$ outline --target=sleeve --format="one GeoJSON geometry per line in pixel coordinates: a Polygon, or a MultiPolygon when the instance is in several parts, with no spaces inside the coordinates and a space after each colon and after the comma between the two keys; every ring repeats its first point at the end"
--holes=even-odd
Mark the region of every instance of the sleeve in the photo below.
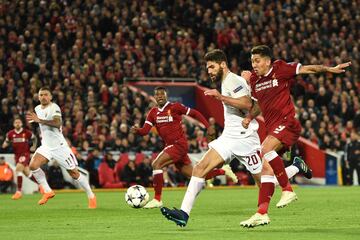
{"type": "Polygon", "coordinates": [[[301,64],[299,63],[293,62],[287,63],[281,60],[278,60],[277,62],[278,66],[279,64],[277,74],[281,75],[284,78],[288,79],[292,78],[299,73],[299,68],[300,70],[301,64]]]}
{"type": "Polygon", "coordinates": [[[56,104],[53,104],[53,108],[52,117],[58,116],[61,117],[61,111],[60,107],[56,104]]]}
{"type": "Polygon", "coordinates": [[[5,141],[12,141],[12,134],[11,136],[10,132],[11,131],[7,132],[5,141]]]}
{"type": "Polygon", "coordinates": [[[191,109],[188,107],[187,107],[180,103],[175,103],[174,106],[174,110],[181,115],[189,115],[191,109]]]}
{"type": "Polygon", "coordinates": [[[141,135],[142,136],[148,134],[152,127],[155,126],[154,112],[152,108],[148,114],[144,123],[143,127],[138,129],[137,134],[141,135]]]}
{"type": "Polygon", "coordinates": [[[239,76],[234,78],[233,77],[233,81],[229,82],[229,86],[227,87],[230,92],[230,96],[234,98],[239,98],[245,96],[250,96],[250,90],[248,85],[245,79],[239,76]]]}
{"type": "Polygon", "coordinates": [[[203,125],[204,123],[205,128],[208,128],[209,127],[209,123],[208,122],[202,114],[198,111],[194,109],[190,109],[189,107],[190,110],[188,115],[191,117],[195,118],[196,119],[202,123],[203,125]]]}

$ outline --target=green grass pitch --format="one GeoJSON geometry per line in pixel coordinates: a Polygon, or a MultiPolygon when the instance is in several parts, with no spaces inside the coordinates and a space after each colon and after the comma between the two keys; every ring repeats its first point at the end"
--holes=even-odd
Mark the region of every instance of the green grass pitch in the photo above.
{"type": "MultiPolygon", "coordinates": [[[[127,206],[124,200],[124,191],[116,190],[109,192],[97,192],[98,208],[94,210],[87,209],[87,199],[85,193],[76,192],[66,193],[60,192],[44,206],[37,205],[40,194],[26,195],[21,199],[16,201],[10,199],[11,195],[0,195],[0,239],[23,239],[27,240],[36,239],[65,239],[69,240],[86,239],[152,239],[157,240],[198,239],[247,239],[266,240],[275,239],[279,240],[286,239],[294,240],[301,239],[321,239],[332,240],[360,239],[360,187],[295,187],[299,200],[284,209],[276,209],[275,205],[280,196],[280,192],[278,188],[271,204],[270,212],[271,224],[251,229],[245,229],[239,226],[239,222],[251,216],[256,211],[257,195],[258,190],[254,188],[233,188],[207,189],[201,192],[192,211],[188,225],[184,228],[180,228],[163,217],[158,209],[133,209],[127,206]]],[[[177,190],[164,190],[163,199],[166,207],[180,207],[186,189],[177,190]]],[[[150,191],[151,197],[154,192],[150,191]]]]}

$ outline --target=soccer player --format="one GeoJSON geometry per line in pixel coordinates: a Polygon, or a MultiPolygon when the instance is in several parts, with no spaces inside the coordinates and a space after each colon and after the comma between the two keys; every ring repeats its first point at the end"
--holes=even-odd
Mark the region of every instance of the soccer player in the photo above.
{"type": "MultiPolygon", "coordinates": [[[[173,163],[186,177],[191,177],[193,169],[191,160],[187,154],[188,150],[188,143],[185,135],[182,129],[181,123],[182,119],[182,115],[187,115],[196,119],[202,123],[207,128],[209,124],[202,114],[196,110],[186,107],[178,102],[172,103],[168,101],[166,89],[163,87],[156,87],[154,90],[154,97],[158,106],[151,109],[148,114],[145,122],[142,128],[135,126],[131,127],[130,131],[143,136],[144,135],[148,134],[152,127],[155,126],[160,136],[164,141],[166,146],[163,150],[152,163],[153,171],[153,185],[155,192],[154,199],[145,205],[144,208],[155,208],[162,207],[161,197],[164,180],[162,167],[163,168],[173,163]]],[[[219,169],[215,169],[206,176],[209,179],[219,175],[228,175],[234,182],[238,182],[236,175],[231,170],[229,166],[224,167],[226,168],[219,169]]]]}
{"type": "Polygon", "coordinates": [[[295,117],[295,109],[290,96],[290,82],[297,74],[308,74],[326,72],[338,74],[345,72],[344,68],[350,66],[351,62],[344,63],[340,64],[335,67],[329,67],[321,65],[302,65],[298,63],[287,63],[281,60],[272,61],[271,49],[267,46],[263,45],[255,46],[251,51],[251,59],[253,70],[250,76],[251,94],[255,102],[248,116],[244,120],[242,125],[246,128],[251,127],[250,123],[252,119],[262,112],[265,122],[266,129],[268,134],[266,138],[262,144],[261,153],[264,160],[259,195],[257,213],[247,220],[240,223],[241,226],[248,227],[254,227],[260,225],[268,224],[270,220],[267,213],[270,200],[274,192],[275,175],[282,189],[282,196],[276,207],[283,207],[298,199],[289,182],[287,174],[285,170],[283,161],[278,153],[283,152],[297,141],[300,135],[301,127],[300,123],[295,117]]]}
{"type": "Polygon", "coordinates": [[[44,193],[42,197],[38,202],[41,206],[56,195],[49,186],[47,182],[45,174],[40,166],[52,160],[57,160],[59,164],[67,170],[70,175],[85,191],[88,197],[88,207],[93,209],[96,208],[96,197],[92,191],[86,177],[80,174],[77,168],[77,160],[68,145],[62,133],[62,124],[61,111],[58,105],[52,102],[52,95],[50,89],[47,87],[42,87],[39,91],[39,97],[40,105],[36,106],[35,112],[30,112],[25,116],[29,122],[35,122],[39,124],[41,133],[41,145],[35,152],[30,163],[30,168],[36,180],[44,189],[44,193]]]}
{"type": "Polygon", "coordinates": [[[6,138],[2,145],[2,148],[7,148],[12,142],[12,148],[14,152],[15,156],[16,169],[17,185],[17,190],[12,197],[13,200],[19,200],[22,196],[22,186],[24,174],[36,183],[37,183],[36,179],[33,177],[31,172],[29,168],[30,156],[30,152],[34,152],[36,148],[37,144],[37,138],[30,130],[23,128],[23,122],[19,117],[15,117],[13,123],[14,129],[9,131],[6,135],[6,138]],[[32,146],[30,148],[30,141],[32,142],[32,146]]]}
{"type": "MultiPolygon", "coordinates": [[[[259,126],[255,118],[250,122],[248,128],[242,127],[242,122],[246,115],[252,106],[249,87],[245,79],[229,71],[226,57],[223,51],[216,49],[205,54],[206,67],[212,81],[221,81],[221,94],[215,89],[205,91],[205,95],[211,96],[223,102],[224,110],[225,127],[221,136],[209,144],[210,148],[195,167],[186,193],[180,209],[171,209],[164,207],[161,210],[163,215],[170,220],[174,221],[178,226],[186,226],[188,219],[196,197],[202,189],[204,185],[204,177],[209,171],[218,166],[231,161],[236,158],[242,163],[253,176],[259,187],[260,181],[262,166],[262,161],[259,153],[261,148],[260,141],[257,131],[259,126]]],[[[303,169],[295,164],[287,169],[291,177],[300,171],[303,172],[303,169]]],[[[298,158],[298,162],[303,161],[298,158]]]]}

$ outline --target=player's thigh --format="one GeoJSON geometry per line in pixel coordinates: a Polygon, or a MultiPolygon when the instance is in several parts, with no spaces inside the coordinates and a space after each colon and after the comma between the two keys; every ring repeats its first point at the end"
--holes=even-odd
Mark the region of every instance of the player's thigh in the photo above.
{"type": "Polygon", "coordinates": [[[16,172],[23,172],[25,167],[22,163],[18,162],[16,165],[16,172]]]}
{"type": "Polygon", "coordinates": [[[261,146],[261,152],[262,156],[267,153],[274,150],[277,151],[281,149],[282,148],[282,144],[280,140],[275,137],[271,135],[268,135],[263,142],[261,146]]]}
{"type": "Polygon", "coordinates": [[[77,160],[75,156],[72,152],[71,149],[66,146],[51,150],[52,160],[56,160],[59,164],[67,170],[72,170],[76,168],[78,164],[77,160]]]}
{"type": "Polygon", "coordinates": [[[39,168],[42,165],[47,163],[51,158],[51,154],[50,150],[43,146],[40,146],[35,152],[32,157],[29,166],[31,170],[35,170],[39,168]]]}
{"type": "Polygon", "coordinates": [[[172,158],[167,152],[163,151],[159,153],[156,158],[152,163],[153,170],[154,169],[161,169],[169,165],[169,164],[173,163],[172,158]]]}
{"type": "Polygon", "coordinates": [[[204,155],[200,161],[194,167],[192,175],[198,177],[204,178],[210,171],[220,165],[222,165],[224,164],[224,160],[220,154],[213,148],[210,148],[204,155]]]}

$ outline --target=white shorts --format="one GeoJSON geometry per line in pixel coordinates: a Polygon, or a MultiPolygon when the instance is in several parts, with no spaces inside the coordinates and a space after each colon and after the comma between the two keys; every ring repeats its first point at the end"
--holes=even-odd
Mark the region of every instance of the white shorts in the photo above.
{"type": "Polygon", "coordinates": [[[209,143],[209,147],[215,150],[222,157],[226,164],[230,163],[235,158],[239,160],[247,169],[251,174],[257,174],[261,172],[262,168],[262,161],[259,155],[261,149],[260,140],[258,135],[259,134],[255,133],[245,138],[237,139],[222,135],[215,140],[209,143]]]}
{"type": "Polygon", "coordinates": [[[58,148],[54,149],[50,149],[47,147],[42,145],[35,151],[34,156],[37,152],[38,153],[43,156],[50,161],[56,160],[61,166],[68,170],[70,170],[75,169],[78,164],[77,160],[74,154],[72,153],[71,149],[67,146],[62,146],[58,148]]]}

